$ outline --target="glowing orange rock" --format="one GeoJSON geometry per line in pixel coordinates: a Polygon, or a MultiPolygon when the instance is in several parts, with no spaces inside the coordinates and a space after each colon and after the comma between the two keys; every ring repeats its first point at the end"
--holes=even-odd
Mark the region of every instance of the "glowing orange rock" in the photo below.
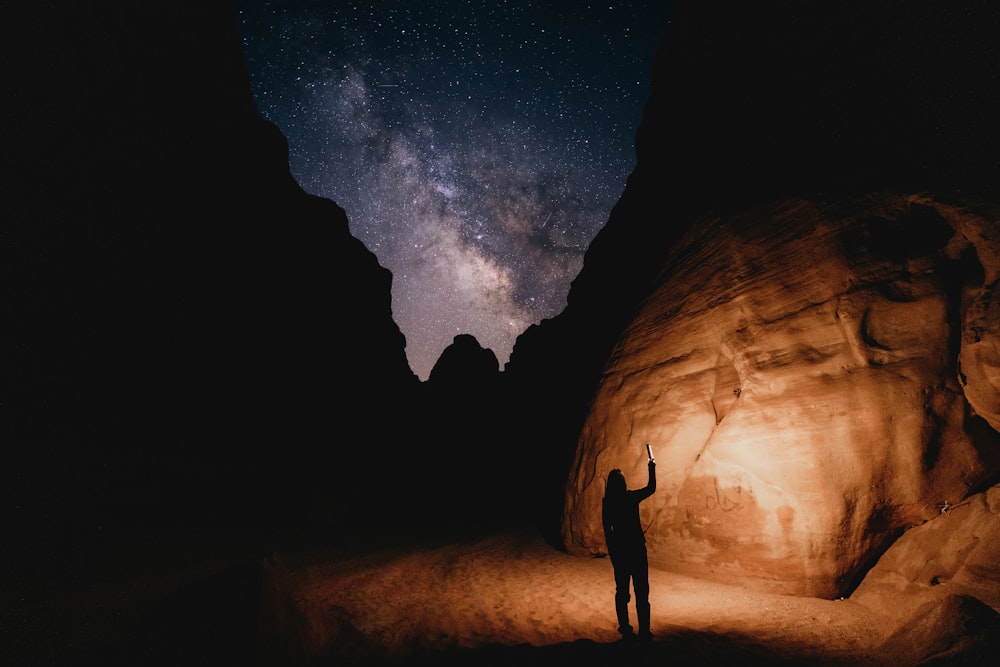
{"type": "Polygon", "coordinates": [[[661,282],[617,343],[585,423],[568,483],[563,524],[565,546],[571,553],[604,553],[600,509],[607,472],[621,467],[632,489],[645,484],[645,443],[651,443],[657,460],[658,491],[641,506],[652,566],[777,592],[825,597],[842,596],[901,531],[939,513],[941,503],[956,503],[999,469],[995,453],[1000,410],[1000,304],[994,298],[1000,242],[996,223],[925,198],[882,195],[834,204],[799,200],[701,219],[670,252],[661,282]]]}

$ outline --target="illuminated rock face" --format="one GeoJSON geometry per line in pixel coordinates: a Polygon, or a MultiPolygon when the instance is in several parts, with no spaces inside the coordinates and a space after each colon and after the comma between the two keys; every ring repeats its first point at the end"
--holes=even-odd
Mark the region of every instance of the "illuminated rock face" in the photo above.
{"type": "Polygon", "coordinates": [[[646,484],[645,443],[651,443],[657,462],[658,490],[641,506],[652,565],[710,579],[793,594],[835,597],[848,591],[865,568],[904,529],[939,513],[942,504],[955,504],[996,472],[996,430],[1000,424],[1000,305],[994,297],[1000,258],[997,222],[923,198],[882,195],[846,202],[794,200],[700,219],[669,254],[660,283],[619,340],[583,428],[568,483],[562,532],[571,553],[604,553],[600,509],[607,472],[621,467],[632,489],[646,484]]]}
{"type": "Polygon", "coordinates": [[[920,606],[930,600],[945,595],[964,595],[974,597],[994,608],[1000,607],[1000,486],[996,486],[943,510],[938,517],[908,532],[892,546],[866,576],[852,596],[857,602],[876,608],[891,600],[898,612],[906,611],[904,605],[920,606]]]}

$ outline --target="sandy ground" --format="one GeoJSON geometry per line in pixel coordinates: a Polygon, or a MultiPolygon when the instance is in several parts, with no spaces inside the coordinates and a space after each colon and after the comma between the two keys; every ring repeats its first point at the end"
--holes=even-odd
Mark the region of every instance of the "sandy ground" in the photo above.
{"type": "Polygon", "coordinates": [[[696,580],[657,570],[650,571],[653,641],[650,645],[624,645],[616,631],[612,569],[609,560],[573,557],[553,548],[529,529],[519,529],[466,542],[347,555],[322,550],[274,556],[267,565],[280,596],[292,602],[279,623],[302,650],[304,661],[316,664],[384,663],[537,664],[580,658],[626,659],[643,664],[779,664],[850,665],[887,664],[875,650],[884,638],[885,625],[864,607],[850,600],[835,601],[767,594],[696,580]]]}
{"type": "Polygon", "coordinates": [[[546,543],[534,528],[514,526],[482,534],[343,544],[301,545],[251,552],[239,548],[207,558],[196,547],[157,553],[160,565],[129,557],[140,569],[128,574],[120,563],[108,563],[107,577],[70,590],[49,582],[4,589],[0,665],[144,666],[207,665],[314,667],[368,665],[542,665],[601,662],[646,665],[967,665],[992,664],[1000,647],[1000,626],[994,611],[946,594],[947,584],[935,587],[954,604],[935,605],[931,613],[912,614],[923,601],[879,593],[858,599],[827,600],[771,594],[702,581],[654,569],[650,571],[653,641],[648,644],[624,644],[616,633],[613,575],[609,559],[570,556],[546,543]],[[955,659],[952,631],[964,638],[971,631],[988,639],[955,659]]]}

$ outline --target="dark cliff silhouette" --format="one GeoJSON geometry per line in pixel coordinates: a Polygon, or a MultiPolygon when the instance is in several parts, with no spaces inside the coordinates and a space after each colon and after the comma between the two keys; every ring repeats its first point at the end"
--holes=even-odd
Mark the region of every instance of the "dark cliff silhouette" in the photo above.
{"type": "Polygon", "coordinates": [[[422,388],[419,424],[423,439],[424,464],[438,475],[429,474],[428,479],[439,479],[433,500],[435,511],[450,527],[478,531],[488,530],[500,523],[532,517],[535,511],[533,494],[519,487],[533,477],[524,470],[530,469],[531,459],[521,442],[511,439],[511,423],[518,419],[510,410],[508,397],[495,353],[481,346],[474,336],[460,333],[443,351],[422,388]]]}
{"type": "Polygon", "coordinates": [[[430,385],[446,391],[462,392],[464,387],[476,388],[482,385],[496,382],[499,375],[499,363],[493,350],[484,349],[472,335],[461,334],[454,337],[452,344],[443,350],[440,357],[433,367],[428,379],[430,385]]]}
{"type": "Polygon", "coordinates": [[[121,3],[31,4],[5,25],[15,75],[6,120],[5,171],[13,176],[4,200],[0,265],[0,438],[13,459],[6,464],[6,510],[26,545],[17,549],[26,562],[45,566],[43,555],[80,563],[82,554],[46,545],[71,541],[84,552],[105,544],[172,533],[238,537],[276,534],[335,520],[336,507],[352,502],[362,483],[339,471],[384,458],[406,419],[386,419],[419,384],[405,359],[405,341],[391,315],[391,275],[349,230],[347,217],[335,203],[304,193],[289,175],[286,139],[254,109],[233,7],[228,3],[181,2],[155,9],[121,3]]]}

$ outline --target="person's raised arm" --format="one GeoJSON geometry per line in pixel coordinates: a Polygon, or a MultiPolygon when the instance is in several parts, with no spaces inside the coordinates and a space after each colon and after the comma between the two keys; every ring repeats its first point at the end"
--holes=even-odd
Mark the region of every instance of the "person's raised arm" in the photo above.
{"type": "Polygon", "coordinates": [[[656,488],[655,465],[655,461],[651,458],[648,463],[648,482],[645,488],[641,489],[641,498],[643,499],[653,494],[656,488]]]}

